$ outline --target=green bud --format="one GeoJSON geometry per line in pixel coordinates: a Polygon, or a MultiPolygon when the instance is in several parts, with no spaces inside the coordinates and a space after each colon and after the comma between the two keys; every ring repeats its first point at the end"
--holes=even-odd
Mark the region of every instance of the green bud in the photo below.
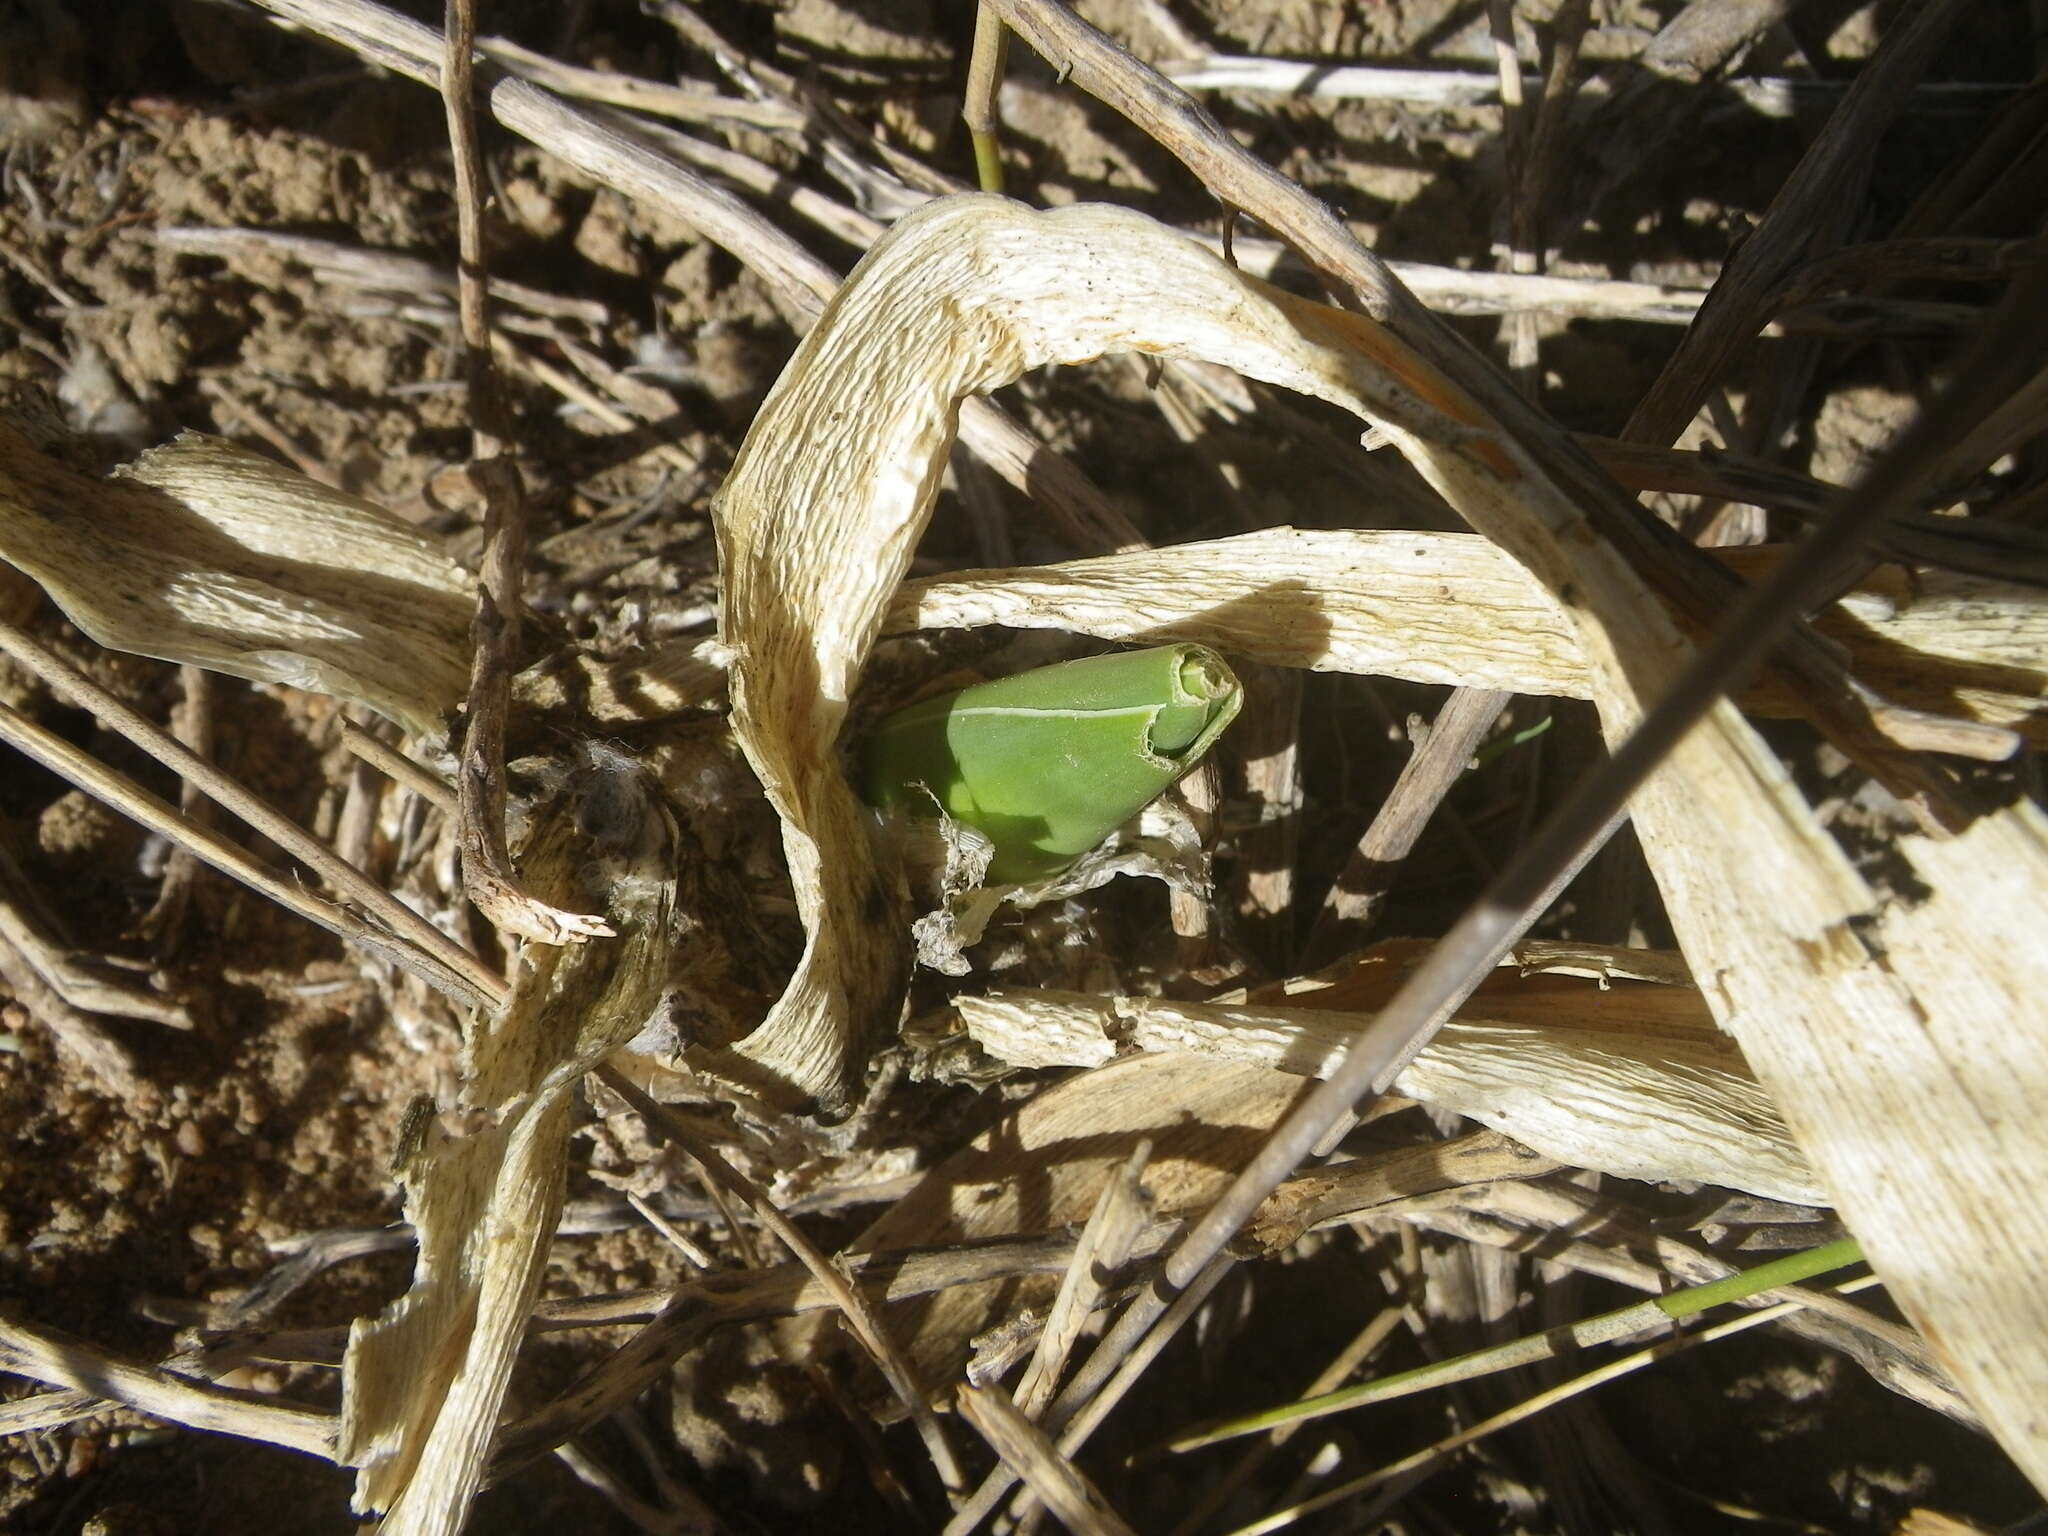
{"type": "Polygon", "coordinates": [[[930,817],[934,797],[947,814],[989,836],[995,848],[988,879],[1011,884],[1050,875],[1091,850],[1197,764],[1240,709],[1242,688],[1222,657],[1203,646],[1175,645],[1061,663],[921,701],[886,718],[864,744],[860,779],[864,798],[885,812],[930,817]]]}

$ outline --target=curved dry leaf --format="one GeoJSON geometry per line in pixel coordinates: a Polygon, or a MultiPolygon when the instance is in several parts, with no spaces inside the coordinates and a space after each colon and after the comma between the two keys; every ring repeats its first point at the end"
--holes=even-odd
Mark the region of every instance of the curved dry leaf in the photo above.
{"type": "MultiPolygon", "coordinates": [[[[735,728],[782,817],[799,910],[810,937],[802,967],[743,1053],[811,1092],[838,1090],[863,1045],[896,1009],[903,943],[898,913],[834,754],[850,691],[931,501],[961,395],[998,386],[1030,367],[1118,350],[1197,356],[1340,405],[1371,421],[1474,528],[1512,553],[1556,599],[1575,628],[1608,739],[1624,738],[1695,653],[1681,628],[1620,552],[1603,541],[1577,503],[1456,389],[1372,319],[1304,302],[1240,275],[1166,229],[1125,211],[1080,206],[1039,214],[991,197],[939,200],[905,219],[870,252],[777,385],[727,487],[719,527],[727,574],[726,636],[736,652],[735,728]]],[[[2037,1015],[2048,986],[2048,944],[2024,944],[1962,993],[1886,964],[1860,936],[1880,905],[1734,705],[1711,710],[1635,796],[1631,811],[1675,930],[1713,1009],[1779,1103],[1873,1261],[1937,1343],[2009,1451],[2048,1487],[2048,1293],[2037,1284],[2048,1225],[2034,1193],[2048,1167],[2048,1138],[2036,1117],[1993,1114],[2015,1077],[1998,1035],[2037,1015]],[[1971,1284],[1953,1287],[1928,1269],[1930,1255],[1971,1284]]],[[[2048,847],[2008,811],[1984,837],[2012,854],[2017,913],[2048,911],[2048,847]]],[[[1926,954],[1970,953],[1964,900],[1915,913],[1926,954]]]]}
{"type": "MultiPolygon", "coordinates": [[[[1830,1203],[1772,1101],[1690,988],[1584,986],[1574,987],[1568,1003],[1552,992],[1534,1009],[1516,1009],[1511,989],[1474,1000],[1400,1075],[1391,1091],[1469,1117],[1563,1163],[1643,1180],[1696,1180],[1805,1204],[1830,1203]]],[[[1247,1004],[1192,1004],[1145,997],[1099,997],[1047,990],[1010,989],[983,997],[960,995],[953,1002],[974,1041],[997,1059],[1027,1067],[1096,1066],[1131,1052],[1185,1053],[1270,1067],[1296,1074],[1326,1076],[1372,1015],[1328,1008],[1247,1004]]]]}
{"type": "Polygon", "coordinates": [[[1398,374],[1376,351],[1384,332],[1344,338],[1350,319],[1245,278],[1178,233],[1125,209],[1084,205],[1041,214],[997,196],[970,195],[936,200],[903,219],[869,251],[785,369],[753,425],[715,508],[726,594],[721,637],[732,653],[733,728],[779,815],[806,947],[799,969],[761,1027],[737,1047],[738,1056],[804,1093],[841,1099],[868,1046],[897,1020],[907,968],[900,878],[876,859],[869,819],[846,785],[837,741],[856,680],[936,495],[964,396],[997,388],[1034,367],[1126,350],[1203,357],[1388,422],[1428,423],[1447,440],[1468,436],[1441,411],[1470,411],[1424,364],[1398,374]]]}
{"type": "MultiPolygon", "coordinates": [[[[1281,527],[1211,541],[1036,567],[955,573],[904,584],[891,603],[883,627],[889,632],[986,625],[1063,630],[1117,641],[1199,643],[1266,664],[1545,696],[1590,697],[1594,688],[1574,626],[1559,603],[1514,559],[1479,535],[1380,530],[1303,530],[1281,527]]],[[[1906,583],[1888,567],[1816,619],[1817,629],[1846,646],[1856,675],[1888,699],[2048,738],[2048,606],[2036,589],[1948,572],[1918,572],[1906,583]]],[[[1742,698],[1744,708],[1766,716],[1792,713],[1792,699],[1767,685],[1742,698]]],[[[1781,550],[1742,550],[1739,568],[1760,577],[1781,550]]]]}
{"type": "Polygon", "coordinates": [[[38,581],[77,626],[106,647],[358,701],[418,734],[435,734],[466,688],[473,583],[438,544],[376,507],[226,441],[189,433],[148,453],[107,480],[94,479],[40,452],[14,428],[0,421],[0,555],[38,581]]]}
{"type": "Polygon", "coordinates": [[[341,1460],[358,1467],[357,1511],[385,1511],[384,1536],[457,1536],[482,1481],[517,1350],[524,1338],[560,1210],[566,1178],[571,1093],[581,1076],[642,1028],[667,983],[681,925],[677,920],[677,827],[652,777],[624,753],[588,745],[576,772],[564,776],[533,816],[520,855],[526,877],[543,897],[599,905],[620,934],[569,948],[537,945],[526,948],[511,998],[499,1012],[472,1019],[466,1037],[461,1109],[474,1129],[455,1137],[430,1120],[401,1172],[420,1248],[411,1287],[384,1314],[354,1323],[345,1363],[341,1460]]]}

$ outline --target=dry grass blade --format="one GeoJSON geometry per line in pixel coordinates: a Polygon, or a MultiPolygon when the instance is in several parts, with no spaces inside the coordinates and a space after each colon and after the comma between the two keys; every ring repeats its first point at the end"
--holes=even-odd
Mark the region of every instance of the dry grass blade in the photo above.
{"type": "MultiPolygon", "coordinates": [[[[765,277],[790,307],[799,329],[815,318],[839,286],[840,276],[780,228],[729,192],[656,151],[647,140],[579,112],[526,81],[506,79],[490,91],[489,106],[499,121],[600,182],[689,220],[765,277]]],[[[1068,464],[986,401],[968,401],[960,411],[962,439],[1007,481],[1034,496],[1065,521],[1086,546],[1103,549],[1133,548],[1145,542],[1122,514],[1068,464]]],[[[411,78],[438,86],[441,41],[437,33],[367,0],[265,0],[265,8],[315,30],[411,78]]]]}
{"type": "Polygon", "coordinates": [[[53,1330],[0,1319],[0,1370],[93,1395],[186,1427],[267,1442],[326,1459],[334,1457],[336,1425],[331,1414],[195,1382],[162,1370],[136,1365],[53,1330]]]}
{"type": "MultiPolygon", "coordinates": [[[[465,981],[464,999],[501,996],[505,985],[474,955],[225,773],[116,698],[18,628],[0,622],[0,648],[72,703],[88,710],[218,804],[322,877],[339,894],[353,901],[383,924],[390,936],[385,945],[407,946],[465,981]]],[[[183,811],[176,825],[211,831],[183,811]]],[[[183,846],[183,836],[166,832],[183,846]]],[[[216,854],[226,845],[214,842],[216,854]]],[[[206,857],[195,847],[194,857],[206,857]]]]}
{"type": "Polygon", "coordinates": [[[38,581],[81,629],[107,647],[357,699],[420,736],[436,735],[461,692],[467,665],[468,578],[445,550],[380,508],[309,479],[235,444],[190,434],[151,450],[108,480],[95,479],[43,451],[12,422],[0,420],[0,555],[38,581]]]}
{"type": "Polygon", "coordinates": [[[440,959],[437,950],[446,946],[445,936],[432,952],[309,892],[213,831],[188,819],[168,803],[12,709],[0,705],[0,736],[23,754],[148,829],[167,838],[211,866],[317,926],[414,975],[455,1000],[471,1006],[485,1006],[501,986],[467,954],[459,971],[440,959]]]}
{"type": "MultiPolygon", "coordinates": [[[[37,1325],[0,1333],[0,1525],[110,1519],[138,1449],[208,1473],[204,1500],[275,1519],[349,1479],[387,1536],[459,1536],[501,1479],[506,1525],[678,1530],[830,1518],[964,1532],[1002,1510],[1003,1530],[1223,1524],[1290,1511],[1436,1434],[1404,1403],[1319,1428],[1249,1482],[1175,1476],[1118,1454],[1242,1407],[1256,1378],[1336,1377],[1383,1341],[1400,1376],[1852,1231],[1892,1291],[1884,1310],[1806,1297],[1733,1358],[1688,1371],[1787,1384],[1805,1370],[1816,1455],[1772,1459],[1755,1502],[1895,1513],[1893,1473],[1977,1516],[2048,1486],[2048,1128],[2037,1113],[2048,825],[2046,90],[1978,82],[2025,71],[2023,18],[1953,29],[1961,0],[1845,20],[1781,0],[1676,0],[1650,34],[1605,6],[1096,1],[1088,15],[1198,60],[1211,45],[1320,59],[1287,100],[1218,99],[1214,115],[1058,0],[984,0],[935,20],[864,0],[597,0],[481,38],[475,0],[422,24],[370,0],[260,0],[156,24],[193,70],[109,49],[60,7],[28,8],[76,110],[0,74],[0,1260],[37,1325]],[[889,712],[963,683],[1131,642],[1212,645],[1245,705],[1204,773],[1085,859],[1151,882],[937,894],[851,791],[889,712]],[[139,1414],[304,1437],[324,1462],[130,1425],[139,1414]],[[965,193],[955,96],[1026,202],[965,193]],[[182,1330],[130,1363],[40,1328],[182,1330]],[[1679,412],[1696,448],[1568,432],[1679,412]],[[1544,906],[1573,940],[1484,964],[1544,906]],[[1304,976],[1373,921],[1448,940],[1392,942],[1304,976]],[[194,848],[378,961],[203,873],[194,848]],[[173,421],[247,438],[183,439],[105,477],[173,421]],[[339,1420],[297,1418],[294,1381],[341,1393],[339,1420]],[[1320,85],[1464,104],[1326,105],[1320,85]]],[[[1673,1373],[1526,1428],[1536,1456],[1431,1457],[1323,1517],[1402,1520],[1407,1488],[1457,1480],[1452,1523],[1574,1521],[1581,1491],[1654,1530],[1673,1491],[1630,1476],[1664,1404],[1688,1416],[1687,1464],[1738,1457],[1771,1419],[1768,1397],[1684,1392],[1673,1373]]],[[[1513,1389],[1474,1382],[1444,1428],[1485,1419],[1513,1389]]],[[[157,1483],[172,1523],[245,1525],[157,1483]]],[[[1283,66],[1211,55],[1207,78],[1281,79],[1283,66]]]]}
{"type": "MultiPolygon", "coordinates": [[[[1294,1525],[1303,1516],[1351,1499],[1397,1480],[1404,1491],[1459,1450],[1580,1395],[1686,1350],[1760,1327],[1794,1314],[1809,1303],[1791,1299],[1739,1318],[1664,1340],[1541,1392],[1508,1409],[1445,1437],[1429,1447],[1264,1518],[1237,1528],[1230,1536],[1259,1536],[1294,1525]]],[[[1872,1276],[1831,1287],[1831,1294],[1849,1294],[1878,1283],[1872,1276]]]]}
{"type": "Polygon", "coordinates": [[[1066,1527],[1080,1536],[1132,1536],[1132,1528],[1118,1516],[1099,1491],[1017,1407],[999,1387],[962,1386],[956,1398],[960,1413],[995,1449],[1004,1462],[1066,1527]]]}
{"type": "Polygon", "coordinates": [[[1150,1141],[1140,1141],[1123,1167],[1107,1181],[1076,1246],[1074,1257],[1049,1308],[1038,1344],[1015,1392],[1015,1406],[1027,1419],[1035,1418],[1052,1396],[1081,1330],[1101,1299],[1110,1280],[1127,1262],[1132,1244],[1151,1216],[1153,1206],[1140,1181],[1152,1150],[1150,1141]]]}
{"type": "MultiPolygon", "coordinates": [[[[1597,698],[1597,675],[1569,606],[1490,540],[1467,534],[1277,528],[1155,551],[1001,571],[966,571],[904,584],[892,601],[884,626],[892,631],[990,624],[1069,630],[1113,640],[1202,643],[1273,665],[1374,675],[1519,694],[1597,698]]],[[[1913,729],[1959,754],[2002,761],[2017,745],[2009,727],[2048,732],[2035,662],[2048,639],[2048,615],[2033,589],[2004,581],[1929,571],[1903,589],[1895,576],[1876,575],[1816,619],[1816,629],[1851,657],[1859,681],[1913,709],[1913,729]]],[[[1766,680],[1741,695],[1743,707],[1769,717],[1799,712],[1798,699],[1766,680]]],[[[1783,548],[1720,551],[1724,566],[1761,578],[1783,564],[1783,548]]],[[[694,648],[677,648],[674,663],[652,663],[658,681],[703,659],[694,648]]]]}

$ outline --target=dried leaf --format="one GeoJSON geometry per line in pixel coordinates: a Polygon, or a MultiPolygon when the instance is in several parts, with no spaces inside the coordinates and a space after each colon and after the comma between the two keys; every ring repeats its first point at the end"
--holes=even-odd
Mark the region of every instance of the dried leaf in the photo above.
{"type": "MultiPolygon", "coordinates": [[[[1513,982],[1476,997],[1396,1081],[1393,1092],[1470,1117],[1564,1163],[1645,1180],[1697,1180],[1807,1204],[1830,1203],[1776,1108],[1691,987],[1572,984],[1562,993],[1551,978],[1538,978],[1518,1000],[1513,982]]],[[[1010,989],[983,997],[962,995],[954,1003],[972,1038],[991,1055],[1020,1066],[1096,1066],[1131,1052],[1182,1052],[1324,1077],[1372,1014],[1324,1006],[1183,1003],[1148,997],[1098,997],[1047,990],[1010,989]]]]}
{"type": "Polygon", "coordinates": [[[437,733],[466,686],[473,582],[435,542],[376,507],[225,441],[189,433],[144,455],[110,480],[96,480],[41,452],[12,426],[0,420],[0,556],[35,578],[79,627],[106,647],[358,701],[419,734],[437,733]]]}
{"type": "Polygon", "coordinates": [[[563,1198],[571,1092],[586,1071],[640,1031],[666,985],[676,933],[676,827],[653,782],[633,761],[610,749],[590,747],[582,764],[537,812],[521,853],[522,868],[538,892],[602,906],[620,935],[569,948],[533,944],[524,949],[512,999],[496,1016],[474,1020],[467,1045],[460,1114],[479,1128],[455,1137],[432,1125],[402,1172],[421,1251],[409,1291],[380,1317],[355,1323],[345,1363],[342,1460],[359,1467],[357,1511],[388,1511],[383,1536],[456,1536],[481,1483],[517,1349],[523,1340],[563,1198]]]}

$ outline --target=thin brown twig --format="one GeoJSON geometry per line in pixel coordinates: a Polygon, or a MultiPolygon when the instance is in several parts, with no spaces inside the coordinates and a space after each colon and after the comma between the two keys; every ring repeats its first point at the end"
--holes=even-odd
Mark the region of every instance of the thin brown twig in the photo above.
{"type": "Polygon", "coordinates": [[[916,1422],[944,1486],[950,1491],[964,1488],[964,1477],[957,1458],[918,1381],[913,1365],[892,1339],[878,1312],[847,1276],[777,1207],[766,1191],[724,1159],[714,1148],[696,1137],[661,1106],[616,1069],[601,1066],[596,1075],[639,1114],[652,1135],[672,1141],[701,1167],[708,1188],[717,1183],[740,1194],[760,1221],[833,1293],[847,1320],[916,1422]]]}
{"type": "Polygon", "coordinates": [[[1083,1536],[1135,1536],[1131,1529],[1093,1484],[1011,1400],[999,1387],[966,1385],[959,1390],[956,1399],[960,1413],[1007,1465],[1068,1529],[1083,1536]]]}
{"type": "Polygon", "coordinates": [[[452,815],[458,810],[454,789],[436,774],[352,722],[344,721],[342,727],[342,744],[350,752],[445,814],[452,815]]]}
{"type": "Polygon", "coordinates": [[[0,980],[5,982],[15,1002],[46,1028],[63,1051],[94,1075],[107,1090],[131,1104],[147,1092],[134,1052],[90,1013],[72,1005],[38,973],[23,952],[0,936],[0,980]]]}
{"type": "MultiPolygon", "coordinates": [[[[136,787],[137,802],[122,792],[128,781],[104,768],[85,784],[64,768],[52,768],[81,786],[112,803],[199,858],[342,936],[373,944],[381,955],[413,957],[397,962],[441,990],[470,1003],[502,996],[506,986],[482,961],[220,769],[173,738],[21,630],[0,621],[0,648],[68,701],[83,708],[320,876],[335,892],[359,904],[383,925],[380,931],[284,882],[217,834],[136,787]]],[[[85,755],[67,745],[65,760],[78,769],[85,755]]]]}
{"type": "Polygon", "coordinates": [[[474,0],[447,0],[441,82],[452,154],[454,198],[458,220],[457,298],[472,420],[472,459],[468,471],[485,504],[482,572],[472,630],[473,657],[458,754],[457,790],[464,885],[471,900],[498,928],[536,942],[557,945],[613,934],[602,916],[568,912],[538,900],[520,886],[506,841],[505,753],[510,681],[518,657],[526,536],[523,482],[509,451],[509,430],[493,362],[482,224],[484,181],[471,102],[475,27],[474,0]]]}
{"type": "Polygon", "coordinates": [[[337,1421],[332,1415],[257,1395],[201,1384],[159,1369],[134,1364],[73,1336],[13,1320],[0,1319],[0,1371],[83,1392],[189,1428],[274,1444],[333,1461],[337,1421]]]}

